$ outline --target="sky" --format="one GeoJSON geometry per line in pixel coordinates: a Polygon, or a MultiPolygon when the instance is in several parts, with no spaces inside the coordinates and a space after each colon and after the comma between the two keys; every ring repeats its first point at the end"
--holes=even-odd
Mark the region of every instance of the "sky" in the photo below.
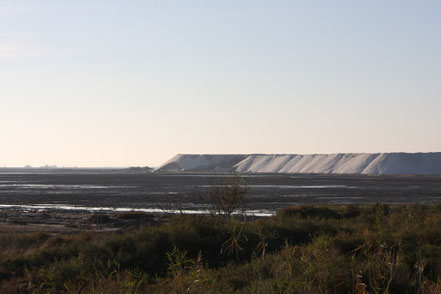
{"type": "Polygon", "coordinates": [[[74,0],[0,0],[0,166],[44,165],[98,167],[157,166],[178,153],[241,153],[289,153],[296,154],[362,152],[441,152],[441,1],[375,0],[368,1],[288,0],[74,0]]]}

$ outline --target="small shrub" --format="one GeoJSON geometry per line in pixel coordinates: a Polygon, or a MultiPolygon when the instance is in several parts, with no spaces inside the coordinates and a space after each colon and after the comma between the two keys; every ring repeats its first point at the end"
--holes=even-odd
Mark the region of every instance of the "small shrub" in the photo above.
{"type": "Polygon", "coordinates": [[[211,189],[209,195],[209,207],[212,214],[225,216],[231,221],[231,214],[240,208],[241,208],[244,202],[244,197],[248,191],[248,187],[246,182],[242,177],[237,176],[231,179],[227,178],[217,181],[215,185],[211,189]]]}

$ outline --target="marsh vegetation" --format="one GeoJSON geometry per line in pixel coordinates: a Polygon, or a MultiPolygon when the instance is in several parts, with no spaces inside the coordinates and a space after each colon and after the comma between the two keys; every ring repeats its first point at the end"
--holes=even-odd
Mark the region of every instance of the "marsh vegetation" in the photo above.
{"type": "Polygon", "coordinates": [[[0,292],[73,293],[308,293],[439,293],[441,286],[441,205],[421,205],[393,206],[377,204],[360,206],[301,206],[285,208],[272,217],[262,218],[252,222],[230,221],[223,216],[177,215],[168,222],[161,224],[149,224],[120,233],[88,231],[70,234],[30,233],[16,233],[5,231],[0,232],[0,292]]]}

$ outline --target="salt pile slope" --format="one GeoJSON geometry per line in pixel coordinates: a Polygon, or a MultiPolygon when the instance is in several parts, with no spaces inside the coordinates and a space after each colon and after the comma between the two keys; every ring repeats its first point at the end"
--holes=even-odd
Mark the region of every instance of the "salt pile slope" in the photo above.
{"type": "Polygon", "coordinates": [[[408,174],[431,175],[441,175],[441,152],[437,153],[385,153],[367,154],[363,153],[355,154],[325,154],[297,155],[293,154],[273,155],[254,154],[248,155],[191,155],[179,154],[155,170],[157,171],[220,172],[283,173],[328,173],[351,174],[408,174]]]}
{"type": "Polygon", "coordinates": [[[155,171],[173,172],[184,171],[207,172],[234,172],[235,170],[234,166],[249,156],[247,155],[207,155],[209,154],[199,155],[179,154],[174,157],[156,169],[155,171]]]}

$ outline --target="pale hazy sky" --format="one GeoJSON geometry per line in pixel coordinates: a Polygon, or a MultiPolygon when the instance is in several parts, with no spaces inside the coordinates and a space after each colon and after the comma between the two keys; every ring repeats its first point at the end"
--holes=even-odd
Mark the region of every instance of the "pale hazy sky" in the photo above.
{"type": "Polygon", "coordinates": [[[379,1],[212,0],[155,0],[0,0],[0,166],[13,166],[54,164],[60,166],[156,166],[177,153],[312,153],[418,151],[441,151],[441,1],[379,1]]]}

